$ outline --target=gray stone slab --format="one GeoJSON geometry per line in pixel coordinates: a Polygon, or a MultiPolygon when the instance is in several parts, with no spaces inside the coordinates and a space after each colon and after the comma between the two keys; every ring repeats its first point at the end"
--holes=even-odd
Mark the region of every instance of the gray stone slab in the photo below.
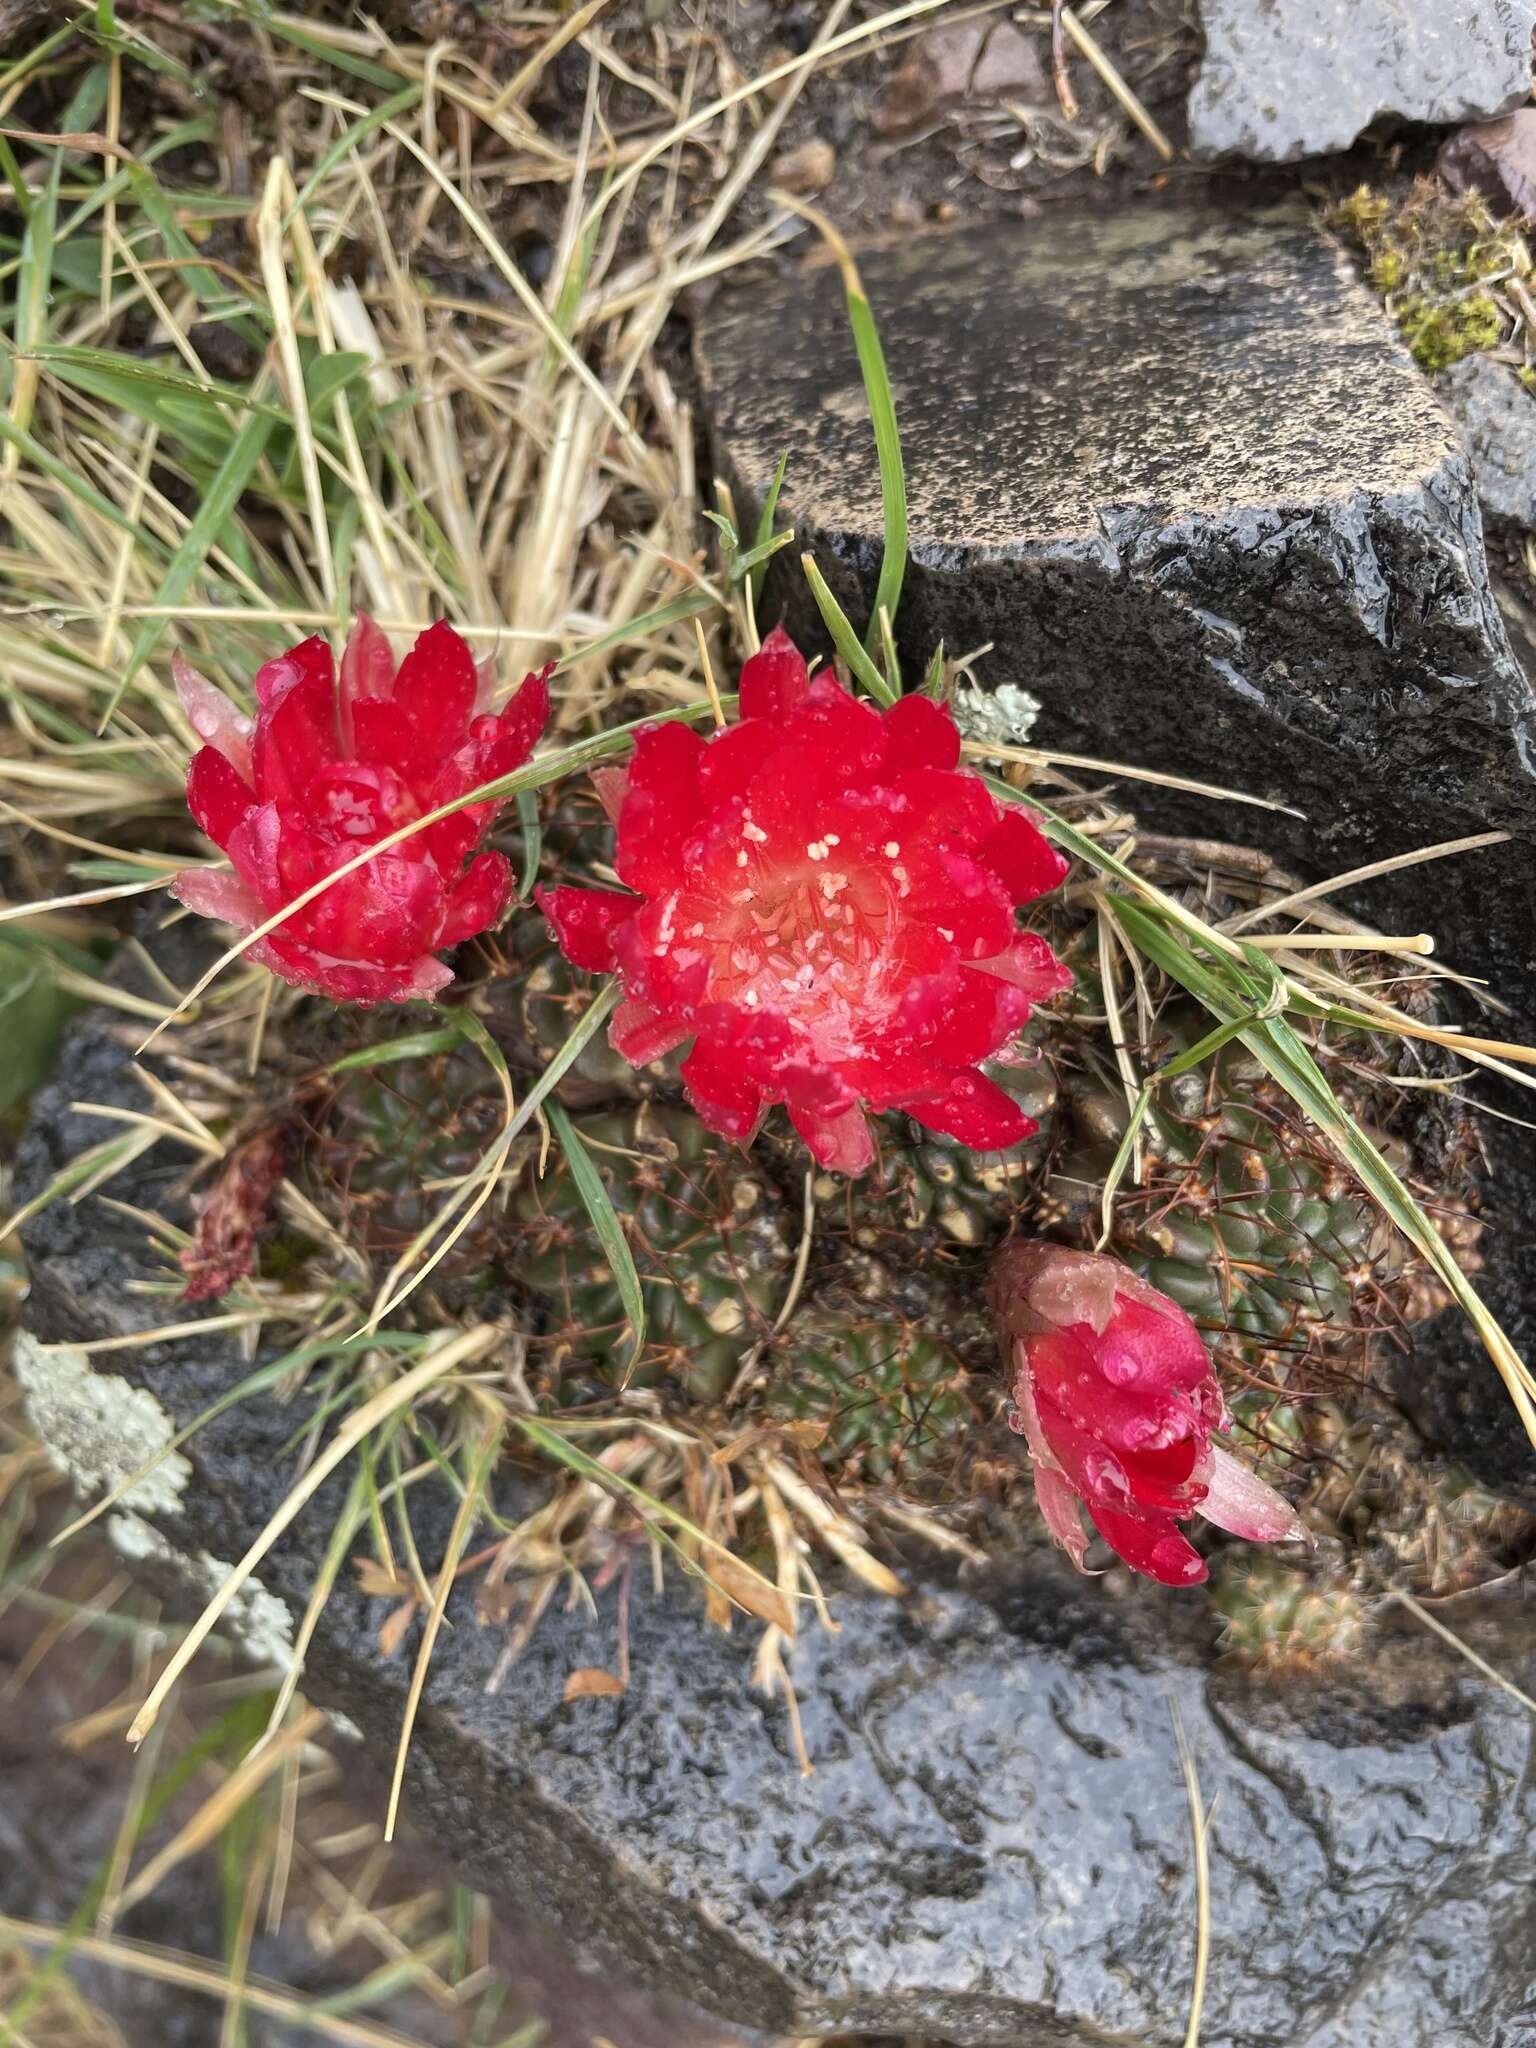
{"type": "Polygon", "coordinates": [[[1232,155],[1265,162],[1285,162],[1344,149],[1381,116],[1440,125],[1505,114],[1529,96],[1535,10],[1527,0],[1200,0],[1207,49],[1189,100],[1190,149],[1206,159],[1232,155]]]}
{"type": "MultiPolygon", "coordinates": [[[[1535,1723],[1523,1706],[1420,1635],[1385,1636],[1359,1682],[1253,1688],[1214,1666],[1204,1600],[1128,1582],[1081,1580],[1024,1534],[1009,1558],[968,1584],[911,1564],[916,1593],[900,1606],[831,1583],[841,1635],[810,1625],[790,1658],[815,1775],[799,1774],[782,1705],[748,1689],[751,1641],[708,1628],[693,1590],[675,1580],[659,1598],[637,1574],[627,1695],[562,1704],[566,1676],[616,1655],[615,1588],[599,1594],[596,1620],[556,1602],[500,1692],[486,1691],[504,1642],[457,1593],[433,1662],[412,1747],[406,1810],[473,1882],[601,1960],[745,2025],[794,2036],[837,2030],[931,2035],[964,2048],[1175,2048],[1184,2038],[1195,1950],[1190,1821],[1168,1706],[1178,1700],[1211,1822],[1213,1955],[1202,2042],[1223,2048],[1529,2048],[1536,1975],[1531,1902],[1536,1875],[1535,1723]]],[[[135,1567],[184,1605],[206,1597],[210,1561],[241,1555],[290,1485],[306,1401],[243,1400],[186,1442],[186,1468],[133,1501],[135,1567]]],[[[141,1458],[146,1432],[187,1423],[249,1370],[226,1332],[90,1356],[34,1351],[27,1380],[60,1450],[98,1477],[141,1458]]],[[[33,1336],[66,1347],[163,1322],[164,1297],[134,1288],[155,1275],[141,1226],[95,1197],[48,1208],[27,1230],[33,1336]]],[[[364,1599],[344,1571],[317,1625],[305,1688],[355,1722],[377,1762],[393,1757],[417,1641],[385,1660],[376,1640],[389,1603],[364,1599]]],[[[136,1104],[142,1097],[118,1014],[90,1014],[68,1035],[57,1080],[37,1100],[20,1167],[23,1197],[101,1134],[71,1103],[136,1104]]],[[[340,1508],[345,1474],[322,1490],[261,1564],[262,1600],[299,1620],[340,1508]]],[[[118,1203],[180,1217],[179,1163],[145,1155],[105,1191],[118,1203]]],[[[410,1514],[429,1569],[443,1554],[456,1501],[431,1483],[411,1489],[410,1514]]],[[[1530,1684],[1532,1633],[1515,1606],[1513,1626],[1491,1635],[1458,1610],[1483,1652],[1530,1684]]],[[[179,980],[193,967],[179,932],[167,964],[179,980]]]]}
{"type": "Polygon", "coordinates": [[[1487,515],[1528,528],[1536,526],[1536,395],[1524,387],[1509,368],[1482,355],[1472,355],[1445,372],[1439,386],[1462,431],[1472,460],[1478,498],[1487,515]]]}

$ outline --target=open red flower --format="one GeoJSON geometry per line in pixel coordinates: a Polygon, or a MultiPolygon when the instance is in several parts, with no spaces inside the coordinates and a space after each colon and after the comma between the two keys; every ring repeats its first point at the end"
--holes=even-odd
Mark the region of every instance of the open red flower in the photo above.
{"type": "MultiPolygon", "coordinates": [[[[422,634],[397,670],[386,636],[359,614],[337,670],[329,643],[316,635],[258,669],[254,723],[178,655],[173,675],[187,716],[204,744],[190,764],[186,799],[199,826],[228,855],[235,873],[189,870],[178,876],[173,891],[189,908],[249,932],[371,843],[527,761],[548,717],[547,671],[528,676],[500,714],[488,709],[493,677],[489,664],[479,671],[463,638],[443,621],[422,634]]],[[[436,953],[497,923],[511,898],[512,875],[504,855],[477,850],[499,806],[482,801],[434,823],[345,876],[249,949],[249,956],[296,986],[360,1004],[434,996],[453,978],[436,953]]]]}
{"type": "Polygon", "coordinates": [[[739,721],[706,739],[678,722],[642,730],[626,776],[610,771],[599,787],[617,827],[615,872],[634,894],[556,887],[539,898],[566,956],[579,968],[620,973],[625,999],[611,1025],[614,1048],[640,1065],[692,1039],[681,1074],[691,1102],[710,1129],[748,1142],[769,1103],[782,1102],[819,1163],[859,1174],[874,1157],[866,1110],[898,1109],[980,1150],[1014,1145],[1037,1128],[978,1065],[1009,1045],[1036,1004],[1072,979],[1041,938],[1018,928],[1015,909],[1058,884],[1067,867],[1023,809],[997,804],[978,775],[959,770],[960,738],[950,712],[920,695],[881,711],[808,667],[781,627],[741,671],[739,721]]]}
{"type": "Polygon", "coordinates": [[[1014,1402],[1010,1425],[1028,1441],[1039,1505],[1052,1535],[1082,1570],[1087,1540],[1078,1511],[1080,1504],[1111,1548],[1134,1570],[1167,1584],[1185,1587],[1207,1578],[1207,1565],[1177,1527],[1195,1514],[1250,1541],[1274,1541],[1300,1536],[1303,1528],[1285,1499],[1211,1440],[1212,1430],[1228,1426],[1226,1407],[1199,1332],[1182,1309],[1112,1257],[1020,1240],[1001,1253],[990,1288],[1014,1402]]]}

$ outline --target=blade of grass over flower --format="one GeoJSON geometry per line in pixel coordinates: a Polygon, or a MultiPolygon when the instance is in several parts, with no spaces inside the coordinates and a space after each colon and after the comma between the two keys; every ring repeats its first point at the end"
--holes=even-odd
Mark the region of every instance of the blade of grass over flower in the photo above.
{"type": "Polygon", "coordinates": [[[821,574],[812,554],[801,555],[801,565],[824,622],[838,652],[852,675],[878,703],[887,707],[896,701],[896,695],[857,637],[851,624],[821,574]]]}
{"type": "Polygon", "coordinates": [[[465,793],[369,845],[303,891],[218,958],[137,1049],[142,1054],[174,1019],[186,1011],[218,975],[270,932],[356,870],[439,821],[474,803],[515,798],[522,791],[535,789],[581,771],[623,750],[643,726],[670,721],[696,722],[713,715],[708,703],[664,710],[617,727],[551,755],[537,757],[529,765],[465,793]]]}
{"type": "Polygon", "coordinates": [[[524,849],[522,873],[519,880],[517,895],[519,902],[526,903],[532,898],[541,865],[543,845],[543,830],[537,801],[533,791],[522,791],[517,795],[516,804],[524,849]]]}
{"type": "Polygon", "coordinates": [[[330,1476],[377,1426],[401,1411],[448,1374],[482,1356],[501,1335],[492,1325],[478,1324],[446,1340],[408,1372],[379,1390],[350,1417],[290,1492],[242,1558],[236,1564],[171,1657],[127,1732],[130,1744],[137,1744],[149,1732],[166,1700],[201,1645],[273,1544],[330,1476]]]}
{"type": "Polygon", "coordinates": [[[627,1386],[643,1352],[646,1333],[646,1312],[643,1294],[630,1247],[607,1190],[587,1148],[568,1115],[558,1103],[551,1100],[546,1112],[569,1168],[573,1182],[612,1273],[630,1325],[630,1350],[624,1369],[622,1385],[627,1386]]]}

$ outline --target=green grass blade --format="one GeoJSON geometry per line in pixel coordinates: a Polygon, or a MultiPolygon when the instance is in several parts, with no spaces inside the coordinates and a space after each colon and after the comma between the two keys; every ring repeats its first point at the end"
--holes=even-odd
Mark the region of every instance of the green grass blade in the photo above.
{"type": "Polygon", "coordinates": [[[556,665],[557,674],[580,662],[591,659],[616,647],[646,638],[651,634],[715,608],[718,600],[705,590],[693,590],[586,643],[562,657],[556,665]]]}
{"type": "Polygon", "coordinates": [[[893,394],[878,330],[855,259],[843,236],[824,215],[784,194],[776,194],[780,201],[813,225],[827,243],[837,263],[843,282],[846,306],[875,440],[882,499],[884,544],[881,568],[866,630],[865,645],[871,650],[879,644],[882,608],[893,630],[908,562],[908,517],[904,468],[893,394]]]}
{"type": "Polygon", "coordinates": [[[421,100],[424,88],[413,83],[385,99],[345,130],[320,157],[285,217],[283,225],[286,230],[335,167],[373,132],[388,121],[412,110],[421,100]]]}
{"type": "Polygon", "coordinates": [[[9,418],[0,413],[0,439],[17,448],[26,461],[51,478],[81,503],[128,535],[154,556],[162,551],[154,538],[123,513],[119,507],[25,431],[15,426],[9,418]]]}
{"type": "MultiPolygon", "coordinates": [[[[204,494],[191,525],[174,552],[153,600],[156,607],[173,608],[182,601],[203,569],[206,558],[247,487],[274,431],[274,419],[255,411],[242,422],[226,458],[204,494]]],[[[127,665],[105,708],[99,729],[104,731],[138,672],[163,636],[170,619],[159,617],[145,620],[134,642],[127,665]]]]}
{"type": "Polygon", "coordinates": [[[525,903],[531,899],[536,884],[542,857],[543,839],[542,826],[537,800],[533,792],[525,790],[519,793],[516,800],[524,846],[523,869],[518,888],[518,901],[525,903]]]}
{"type": "Polygon", "coordinates": [[[330,1077],[357,1071],[362,1071],[453,1050],[463,1043],[464,1034],[456,1022],[443,1027],[402,1036],[385,1044],[365,1047],[336,1059],[325,1071],[330,1077]]]}
{"type": "Polygon", "coordinates": [[[812,556],[806,554],[801,557],[801,564],[824,622],[837,650],[853,676],[879,704],[889,706],[896,701],[896,694],[860,642],[852,626],[820,572],[812,556]]]}
{"type": "Polygon", "coordinates": [[[567,1466],[609,1493],[635,1504],[658,1537],[676,1554],[689,1574],[703,1574],[737,1607],[783,1626],[792,1626],[792,1614],[777,1587],[740,1556],[677,1509],[585,1451],[558,1428],[537,1417],[515,1413],[508,1419],[550,1461],[567,1466]],[[730,1567],[729,1585],[712,1576],[706,1564],[696,1563],[668,1532],[676,1529],[702,1552],[712,1553],[730,1567]]]}
{"type": "MultiPolygon", "coordinates": [[[[156,228],[168,254],[176,264],[183,281],[205,311],[226,311],[233,296],[230,286],[202,261],[198,251],[180,224],[173,207],[159,183],[141,166],[132,164],[127,173],[135,201],[156,228]]],[[[256,320],[248,315],[253,303],[243,299],[240,303],[247,313],[231,323],[253,347],[264,348],[268,337],[256,320]]]]}
{"type": "Polygon", "coordinates": [[[878,641],[882,609],[893,627],[906,573],[908,546],[908,515],[903,460],[893,395],[874,317],[855,270],[846,280],[848,310],[876,443],[881,486],[884,529],[884,552],[865,643],[872,648],[878,641]]]}
{"type": "Polygon", "coordinates": [[[633,1256],[606,1187],[584,1143],[564,1109],[552,1100],[546,1113],[562,1149],[575,1186],[612,1272],[630,1323],[631,1345],[624,1377],[626,1384],[642,1353],[646,1331],[646,1314],[643,1294],[633,1256]]]}
{"type": "Polygon", "coordinates": [[[790,450],[786,447],[781,454],[759,516],[754,547],[742,565],[751,564],[753,604],[760,602],[767,571],[767,552],[774,538],[774,521],[785,477],[790,450]]]}

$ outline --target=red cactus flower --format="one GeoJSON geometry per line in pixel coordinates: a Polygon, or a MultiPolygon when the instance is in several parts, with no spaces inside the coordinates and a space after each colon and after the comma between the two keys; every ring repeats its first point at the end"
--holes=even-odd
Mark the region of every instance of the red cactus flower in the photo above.
{"type": "MultiPolygon", "coordinates": [[[[527,762],[548,716],[547,671],[528,676],[500,714],[489,711],[490,664],[478,671],[465,640],[443,621],[423,633],[397,669],[385,635],[360,614],[341,658],[339,680],[328,641],[314,636],[261,667],[254,678],[258,711],[253,723],[177,654],[172,671],[186,714],[204,744],[190,764],[186,799],[199,826],[229,857],[235,873],[189,870],[178,876],[173,892],[191,909],[250,931],[361,851],[415,819],[527,762]]],[[[482,801],[441,819],[350,873],[250,948],[248,955],[294,985],[358,1004],[434,997],[453,977],[435,953],[495,924],[511,899],[512,875],[504,855],[477,850],[498,806],[482,801]]]]}
{"type": "Polygon", "coordinates": [[[617,825],[615,871],[632,894],[559,887],[539,898],[566,956],[579,968],[620,973],[625,998],[610,1028],[615,1049],[640,1065],[692,1039],[681,1075],[692,1103],[708,1127],[747,1143],[770,1103],[785,1102],[794,1125],[823,1166],[857,1175],[874,1157],[865,1111],[897,1108],[979,1150],[1014,1145],[1037,1128],[978,1065],[1010,1044],[1037,1002],[1068,985],[1071,977],[1040,937],[1018,929],[1014,910],[1059,883],[1066,866],[1023,809],[997,804],[979,777],[959,769],[960,739],[950,712],[924,696],[906,697],[884,712],[852,696],[828,673],[810,679],[804,659],[780,627],[742,668],[739,721],[705,739],[678,722],[642,730],[626,776],[607,775],[599,789],[617,825]]]}
{"type": "Polygon", "coordinates": [[[1132,1569],[1169,1585],[1188,1586],[1207,1578],[1207,1566],[1176,1525],[1196,1514],[1252,1542],[1299,1537],[1303,1528],[1286,1500],[1211,1440],[1211,1432],[1229,1424],[1225,1404],[1199,1333],[1183,1310],[1113,1258],[1039,1242],[1016,1242],[1005,1250],[994,1269],[991,1292],[1014,1404],[1010,1425],[1028,1441],[1040,1509],[1052,1535],[1082,1570],[1087,1539],[1079,1516],[1080,1504],[1109,1545],[1132,1569]]]}

